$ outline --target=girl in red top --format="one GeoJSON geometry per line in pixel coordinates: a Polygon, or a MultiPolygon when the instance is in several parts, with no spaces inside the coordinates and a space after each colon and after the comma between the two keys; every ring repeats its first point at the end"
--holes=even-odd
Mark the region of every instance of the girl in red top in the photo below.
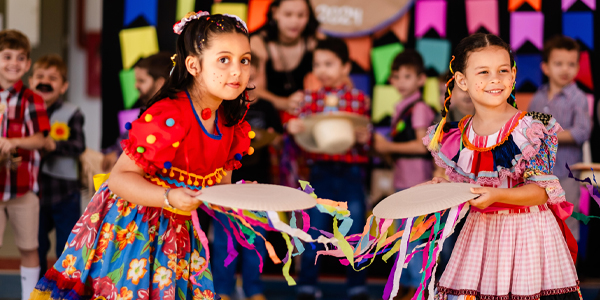
{"type": "Polygon", "coordinates": [[[243,120],[248,102],[246,91],[250,66],[250,45],[245,23],[234,16],[192,12],[173,27],[179,35],[172,74],[162,89],[150,101],[147,109],[139,119],[128,125],[130,139],[121,142],[125,152],[117,162],[108,181],[101,186],[73,230],[62,256],[40,281],[32,295],[32,299],[133,299],[214,299],[211,269],[205,259],[204,233],[193,230],[190,214],[202,203],[195,198],[206,186],[231,183],[231,171],[240,167],[240,159],[250,150],[250,126],[243,120]]]}

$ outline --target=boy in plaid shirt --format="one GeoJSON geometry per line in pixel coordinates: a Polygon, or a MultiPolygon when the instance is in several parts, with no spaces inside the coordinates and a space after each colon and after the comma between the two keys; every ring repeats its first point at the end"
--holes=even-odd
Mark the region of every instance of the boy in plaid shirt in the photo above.
{"type": "Polygon", "coordinates": [[[42,150],[42,159],[39,178],[40,189],[39,194],[40,201],[39,232],[38,237],[39,247],[38,251],[41,268],[41,274],[45,274],[47,269],[47,254],[50,249],[50,243],[49,234],[52,229],[56,229],[56,256],[60,257],[71,231],[77,222],[81,214],[81,201],[79,167],[79,157],[85,150],[85,137],[83,131],[84,117],[78,107],[66,102],[62,98],[68,87],[67,74],[67,67],[60,56],[52,54],[41,57],[33,66],[33,73],[29,81],[31,86],[43,99],[46,105],[51,124],[51,131],[42,150]]]}
{"type": "Polygon", "coordinates": [[[0,32],[0,103],[4,109],[1,122],[0,153],[3,162],[0,168],[0,189],[3,193],[0,202],[0,247],[3,240],[4,230],[8,219],[15,233],[15,242],[21,254],[21,276],[22,298],[26,300],[38,281],[40,269],[37,250],[38,246],[38,228],[39,200],[36,194],[38,190],[37,177],[40,161],[40,155],[37,149],[41,149],[45,142],[45,134],[49,131],[50,127],[42,98],[23,85],[21,78],[29,69],[31,64],[30,56],[31,48],[28,38],[20,32],[13,30],[5,30],[0,32]],[[20,157],[20,163],[11,163],[11,157],[20,157]]]}
{"type": "MultiPolygon", "coordinates": [[[[364,178],[365,169],[369,160],[368,151],[368,143],[370,139],[370,134],[367,128],[356,129],[356,145],[345,154],[337,155],[331,155],[312,153],[306,153],[311,163],[310,180],[318,195],[323,198],[347,201],[349,209],[352,213],[353,223],[348,234],[361,233],[365,223],[365,201],[364,178]]],[[[354,113],[369,116],[368,98],[359,90],[348,86],[350,67],[348,49],[344,41],[336,38],[329,38],[319,41],[314,51],[313,66],[313,72],[324,87],[316,91],[306,91],[304,101],[301,105],[300,117],[332,110],[354,113]]],[[[302,256],[301,269],[298,282],[298,300],[307,300],[316,299],[319,292],[317,288],[320,260],[315,264],[316,252],[321,249],[308,246],[302,256]]],[[[350,300],[369,299],[366,287],[366,271],[355,272],[351,267],[347,267],[347,292],[350,300]]],[[[331,224],[331,220],[319,213],[315,207],[308,211],[312,226],[319,228],[326,228],[327,223],[331,224]]],[[[289,119],[287,129],[289,133],[296,134],[305,130],[302,119],[289,119]]]]}

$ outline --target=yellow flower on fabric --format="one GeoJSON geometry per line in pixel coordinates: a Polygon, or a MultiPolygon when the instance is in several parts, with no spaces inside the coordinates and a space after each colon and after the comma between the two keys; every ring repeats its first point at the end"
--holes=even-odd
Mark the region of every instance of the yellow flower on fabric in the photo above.
{"type": "Polygon", "coordinates": [[[171,282],[172,275],[172,271],[162,266],[161,265],[156,271],[153,278],[153,283],[158,283],[159,287],[160,291],[161,290],[170,285],[171,285],[172,281],[171,282]]]}
{"type": "Polygon", "coordinates": [[[69,276],[73,274],[76,270],[76,269],[74,266],[77,259],[76,257],[70,254],[66,256],[66,257],[62,262],[62,266],[65,270],[64,272],[69,276]]]}
{"type": "Polygon", "coordinates": [[[189,278],[189,266],[187,261],[183,259],[181,260],[179,260],[176,269],[176,278],[178,281],[181,277],[182,278],[187,281],[189,278]]]}
{"type": "Polygon", "coordinates": [[[143,258],[139,260],[138,259],[134,259],[130,262],[129,267],[129,269],[127,273],[127,280],[131,279],[132,283],[136,285],[138,284],[140,279],[143,278],[147,271],[145,267],[146,267],[147,261],[145,258],[143,258]]]}
{"type": "Polygon", "coordinates": [[[199,271],[206,263],[206,259],[200,256],[198,251],[196,250],[195,249],[190,258],[190,268],[192,273],[195,273],[199,271]]]}
{"type": "Polygon", "coordinates": [[[66,123],[55,121],[52,125],[50,131],[50,136],[56,141],[67,141],[70,135],[70,129],[66,123]]]}
{"type": "Polygon", "coordinates": [[[133,291],[127,289],[127,287],[121,287],[120,292],[117,296],[117,300],[132,300],[133,296],[133,291]]]}

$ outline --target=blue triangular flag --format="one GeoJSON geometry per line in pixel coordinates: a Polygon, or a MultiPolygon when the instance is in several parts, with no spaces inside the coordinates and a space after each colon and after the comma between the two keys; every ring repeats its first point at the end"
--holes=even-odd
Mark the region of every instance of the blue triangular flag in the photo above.
{"type": "Polygon", "coordinates": [[[517,66],[516,87],[517,91],[526,81],[532,83],[535,87],[539,87],[542,83],[542,79],[541,64],[542,60],[541,55],[537,54],[516,54],[515,59],[517,66]]]}
{"type": "Polygon", "coordinates": [[[593,29],[594,27],[593,12],[589,11],[578,11],[576,12],[567,12],[563,13],[563,34],[572,38],[580,40],[584,44],[590,49],[593,50],[594,48],[594,34],[593,29]]]}
{"type": "Polygon", "coordinates": [[[127,26],[140,16],[144,16],[149,25],[153,26],[157,26],[157,18],[158,0],[125,0],[124,9],[124,26],[127,26]]]}

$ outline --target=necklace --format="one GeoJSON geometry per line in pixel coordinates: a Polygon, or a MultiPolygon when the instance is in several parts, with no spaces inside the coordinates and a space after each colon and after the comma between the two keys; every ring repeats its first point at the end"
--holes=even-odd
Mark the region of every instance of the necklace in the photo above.
{"type": "Polygon", "coordinates": [[[210,108],[204,108],[206,109],[202,109],[201,113],[201,117],[203,120],[207,120],[212,116],[212,112],[210,108]]]}

